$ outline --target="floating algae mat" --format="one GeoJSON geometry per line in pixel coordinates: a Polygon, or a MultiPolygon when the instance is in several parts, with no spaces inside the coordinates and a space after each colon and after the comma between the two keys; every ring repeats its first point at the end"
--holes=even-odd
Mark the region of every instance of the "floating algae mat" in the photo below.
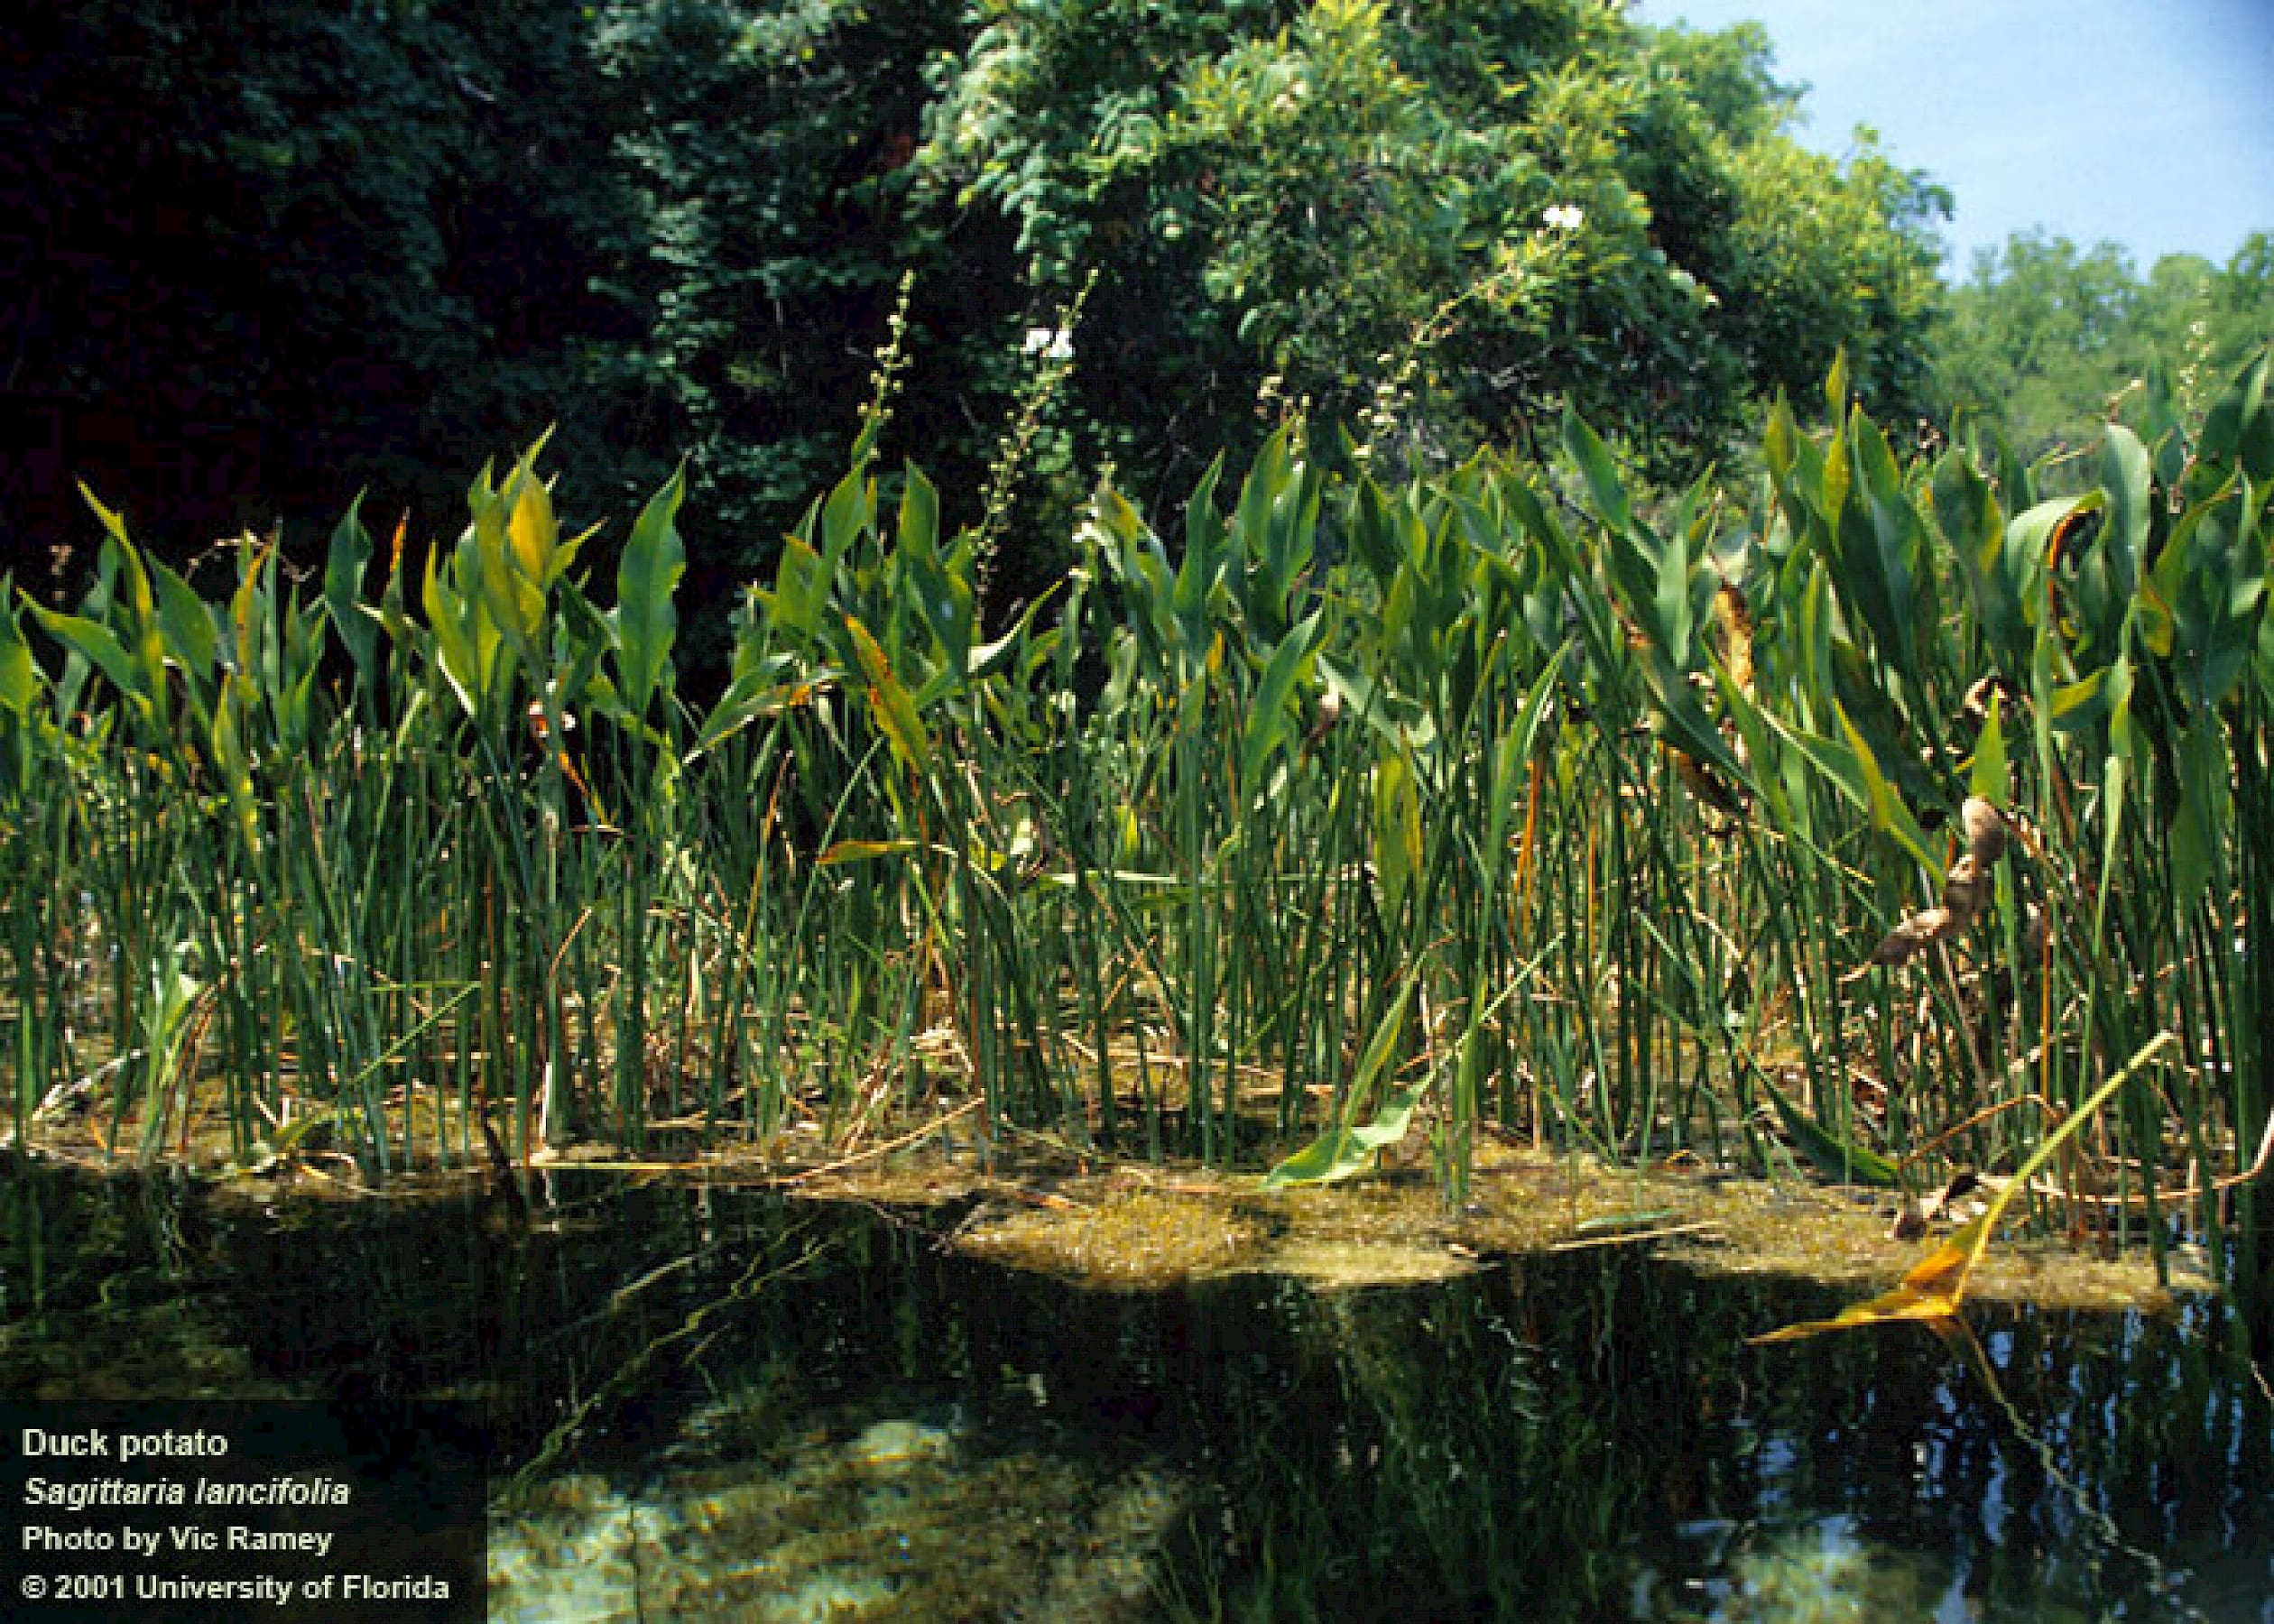
{"type": "MultiPolygon", "coordinates": [[[[1888,1283],[1919,1260],[1922,1240],[1895,1234],[1896,1199],[1668,1169],[1643,1172],[1607,1167],[1592,1158],[1492,1146],[1481,1154],[1469,1201],[1454,1212],[1433,1183],[1414,1174],[1269,1191],[1253,1177],[1211,1177],[1127,1168],[1085,1177],[976,1178],[921,1159],[846,1176],[829,1186],[837,1195],[914,1205],[978,1204],[954,1233],[958,1248],[990,1261],[1061,1275],[1088,1286],[1151,1288],[1246,1272],[1290,1276],[1320,1289],[1413,1284],[1459,1278],[1502,1256],[1646,1244],[1703,1271],[1784,1277],[1851,1288],[1888,1283]]],[[[2160,1280],[2144,1251],[2106,1256],[2064,1245],[1997,1246],[1973,1279],[1970,1297],[2057,1308],[2168,1310],[2178,1297],[2212,1289],[2199,1268],[2177,1258],[2160,1280]]]]}
{"type": "Polygon", "coordinates": [[[2013,1295],[1969,1304],[1979,1361],[1903,1324],[1768,1349],[1745,1338],[1833,1310],[1916,1254],[1918,1242],[1863,1246],[1888,1214],[1837,1197],[1721,1186],[1687,1172],[1618,1175],[1510,1153],[1481,1172],[1461,1213],[1422,1181],[1265,1194],[1251,1181],[1153,1174],[1063,1180],[913,1163],[870,1172],[859,1200],[795,1201],[764,1191],[568,1169],[529,1178],[518,1196],[463,1188],[407,1199],[310,1202],[268,1184],[94,1178],[37,1167],[0,1178],[0,1398],[44,1401],[79,1396],[452,1398],[480,1403],[492,1453],[489,1613],[500,1619],[2264,1619],[2274,1590],[2274,1422],[2264,1385],[2269,1331],[2217,1296],[2099,1284],[2075,1294],[2061,1265],[2011,1261],[2013,1295]],[[2053,1307],[2022,1299],[2037,1289],[2127,1306],[2053,1307]]]}

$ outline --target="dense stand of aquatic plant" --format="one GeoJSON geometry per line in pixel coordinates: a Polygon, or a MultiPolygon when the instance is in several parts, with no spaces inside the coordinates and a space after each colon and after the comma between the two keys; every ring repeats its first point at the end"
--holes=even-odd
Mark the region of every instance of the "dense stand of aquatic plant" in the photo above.
{"type": "Polygon", "coordinates": [[[1274,1153],[1279,1182],[1340,1176],[1422,1124],[1440,1177],[1459,1191],[1486,1124],[1649,1158],[1674,1152],[1923,1186],[1944,1166],[2012,1167],[2158,1032],[2177,1039],[2063,1160],[2068,1215],[2165,1235],[2171,1205],[2264,1270],[2249,1173],[2267,1129],[2269,853],[2274,820],[2274,623],[2265,616],[2274,435],[2263,356],[2191,428],[2152,398],[2078,475],[1960,448],[1902,457],[1832,379],[1828,429],[1770,415],[1758,492],[1698,487],[1648,502],[1576,418],[1553,468],[1487,458],[1398,487],[1327,479],[1292,429],[1272,438],[1234,491],[1211,469],[1172,543],[1102,485],[1062,588],[993,627],[979,614],[986,536],[945,536],[923,474],[879,475],[872,429],[741,612],[724,693],[690,706],[675,669],[678,479],[650,502],[621,549],[612,592],[579,570],[532,451],[470,491],[471,521],[454,545],[378,550],[352,511],[306,582],[251,540],[217,600],[140,551],[110,512],[97,584],[71,614],[13,601],[0,623],[0,922],[10,1116],[99,1109],[106,1144],[153,1156],[216,1105],[240,1161],[289,1153],[319,1126],[371,1168],[600,1136],[633,1149],[662,1126],[770,1143],[793,1112],[857,1137],[911,1111],[982,1099],[988,1129],[1220,1162],[1274,1153]]]}

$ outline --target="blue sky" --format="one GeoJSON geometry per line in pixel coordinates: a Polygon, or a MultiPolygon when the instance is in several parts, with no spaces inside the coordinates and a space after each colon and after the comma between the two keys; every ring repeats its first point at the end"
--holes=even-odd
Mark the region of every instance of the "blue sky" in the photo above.
{"type": "Polygon", "coordinates": [[[1955,216],[1945,227],[1955,273],[1967,270],[1974,250],[2034,226],[2087,245],[2105,239],[2124,246],[2143,273],[2163,253],[2193,252],[2223,263],[2253,229],[2274,230],[2274,0],[1644,0],[1631,10],[1640,21],[1714,29],[1747,18],[1762,23],[1775,45],[1779,79],[1809,85],[1798,139],[1830,154],[1846,152],[1855,125],[1872,125],[1895,162],[1927,172],[1955,194],[1955,216]]]}

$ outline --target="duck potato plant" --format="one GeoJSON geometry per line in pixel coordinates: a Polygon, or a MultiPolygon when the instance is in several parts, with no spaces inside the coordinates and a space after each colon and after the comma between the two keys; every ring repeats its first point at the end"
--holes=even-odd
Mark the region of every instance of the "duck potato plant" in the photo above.
{"type": "Polygon", "coordinates": [[[2083,1228],[2165,1244],[2184,1225],[2253,1279],[2266,1274],[2265,1164],[2274,624],[2265,614],[2274,433],[2262,354],[2194,425],[2152,390],[2103,432],[2089,475],[2021,465],[1991,438],[1901,449],[1830,380],[1822,430],[1780,402],[1768,416],[1756,484],[1647,494],[1576,417],[1545,467],[1491,455],[1399,484],[1329,475],[1289,427],[1236,478],[1218,462],[1168,539],[1108,483],[1095,493],[1062,583],[998,626],[982,623],[984,536],[947,533],[922,472],[879,468],[871,433],[740,606],[724,691],[691,705],[675,665],[680,479],[652,498],[598,582],[559,523],[538,448],[475,481],[455,543],[378,548],[351,510],[309,580],[249,539],[217,598],[143,554],[110,511],[94,586],[68,614],[14,595],[0,624],[0,900],[10,1113],[19,1140],[85,1127],[110,1154],[180,1154],[202,1119],[245,1166],[328,1143],[370,1172],[600,1138],[638,1153],[654,1133],[772,1151],[792,1120],[817,1120],[845,1144],[955,1108],[1076,1148],[1274,1167],[1280,1184],[1350,1176],[1410,1139],[1458,1194],[1487,1128],[1640,1160],[1674,1154],[1919,1189],[1953,1170],[2031,1168],[2028,1203],[2083,1228]],[[2130,1056],[2155,1055],[2103,1112],[2075,1120],[2130,1056]]]}

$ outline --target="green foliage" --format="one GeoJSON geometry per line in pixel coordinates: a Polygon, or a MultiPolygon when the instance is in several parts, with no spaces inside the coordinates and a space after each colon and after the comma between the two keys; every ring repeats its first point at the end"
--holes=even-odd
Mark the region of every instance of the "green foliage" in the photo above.
{"type": "Polygon", "coordinates": [[[2083,250],[2065,238],[2017,233],[2001,249],[1979,251],[1966,281],[1952,290],[1934,339],[1936,391],[1943,416],[1962,415],[1995,429],[2026,459],[2075,448],[2074,426],[2116,408],[2140,419],[2202,412],[2216,388],[2274,333],[2274,236],[2254,233],[2223,268],[2187,254],[2165,256],[2142,279],[2123,250],[2105,242],[2083,250]]]}
{"type": "Polygon", "coordinates": [[[694,496],[730,541],[700,569],[708,581],[747,573],[769,558],[778,531],[838,465],[899,274],[894,208],[923,113],[922,62],[953,42],[957,7],[938,2],[877,6],[861,1],[610,0],[591,20],[588,56],[608,117],[613,160],[630,180],[632,256],[612,273],[645,320],[637,352],[629,357],[671,403],[665,438],[691,448],[694,496]]]}
{"type": "MultiPolygon", "coordinates": [[[[955,0],[611,0],[597,5],[97,1],[9,15],[0,50],[36,68],[37,94],[0,107],[0,229],[17,307],[6,402],[40,451],[0,471],[0,531],[51,548],[85,531],[72,481],[89,478],[127,513],[165,515],[156,554],[181,565],[217,536],[286,519],[283,561],[300,568],[356,489],[366,514],[446,514],[457,495],[433,475],[472,444],[526,441],[541,400],[587,501],[626,511],[686,457],[688,649],[715,681],[724,674],[733,587],[767,570],[809,493],[832,479],[856,433],[886,456],[919,448],[948,503],[945,529],[982,526],[981,618],[1039,599],[1075,560],[1066,539],[1100,468],[1151,497],[1182,494],[1217,450],[1251,455],[1279,422],[1307,410],[1323,456],[1390,469],[1449,466],[1484,442],[1550,444],[1569,404],[1651,473],[1691,470],[1724,450],[1752,397],[1809,377],[1844,343],[1867,406],[1909,411],[1933,192],[1868,149],[1843,165],[1805,159],[1780,133],[1796,97],[1772,79],[1763,37],[1650,32],[1592,0],[1399,7],[1365,0],[1017,0],[970,8],[955,0]],[[891,343],[903,364],[890,427],[856,420],[872,355],[891,343]],[[1021,332],[1056,332],[1094,277],[1073,347],[1022,355],[1021,332]],[[906,328],[893,327],[894,289],[915,273],[906,328]]],[[[605,570],[624,534],[604,531],[587,562],[605,570]]]]}
{"type": "Polygon", "coordinates": [[[1937,272],[1940,251],[1929,225],[1950,208],[1950,197],[1917,173],[1900,169],[1863,130],[1852,154],[1836,161],[1780,140],[1755,141],[1739,151],[1734,164],[1738,209],[1725,248],[1731,267],[1724,295],[1732,308],[1733,341],[1749,359],[1753,387],[1802,394],[1830,368],[1835,353],[1845,349],[1858,397],[1879,415],[1914,416],[1927,406],[1927,331],[1942,291],[1937,272]]]}
{"type": "Polygon", "coordinates": [[[375,1176],[418,1154],[467,1159],[485,1126],[521,1152],[596,1133],[634,1149],[661,1122],[766,1145],[800,1112],[848,1136],[958,1093],[984,1101],[991,1124],[1278,1169],[1280,1184],[1347,1176],[1419,1136],[1456,1192],[1487,1123],[1646,1160],[1674,1148],[1761,1167],[1791,1152],[1869,1181],[1920,1179],[1923,1161],[2030,1166],[2047,1120],[2094,1098],[2119,1061],[2177,1034],[2167,1088],[2134,1098],[2098,1164],[2161,1245],[2157,1201],[2179,1200],[2208,1237],[2263,1222],[2245,1173],[2268,1131],[2265,944],[2274,873],[2247,832],[2274,815],[2265,767],[2274,665],[2266,606],[2274,426],[2263,351],[2192,421],[2103,430],[2084,493],[2044,498],[2029,469],[1909,456],[1861,409],[1811,434],[1780,404],[1766,423],[1759,492],[1651,490],[1574,413],[1548,463],[1484,455],[1444,474],[1333,475],[1294,427],[1268,438],[1232,492],[1217,461],[1186,503],[1177,552],[1111,483],[1095,492],[1061,586],[997,632],[983,626],[981,548],[919,469],[882,476],[866,453],[808,512],[734,622],[725,692],[707,701],[684,679],[682,479],[667,480],[632,528],[604,606],[532,448],[474,480],[456,541],[377,552],[351,511],[310,591],[254,542],[217,596],[145,553],[109,508],[94,585],[68,610],[15,604],[0,627],[0,1048],[21,1132],[48,1097],[109,1078],[105,1146],[153,1155],[217,1093],[240,1163],[290,1153],[319,1115],[375,1176]],[[90,1010],[117,1066],[96,1077],[72,1011],[90,1010]],[[1938,831],[1956,811],[1969,844],[1954,863],[1938,831]]]}
{"type": "Polygon", "coordinates": [[[1105,268],[1095,318],[1108,344],[1086,354],[1079,385],[1086,411],[1122,430],[1129,461],[1170,480],[1192,446],[1253,444],[1255,409],[1301,403],[1384,452],[1439,465],[1484,441],[1548,433],[1567,401],[1635,444],[1661,469],[1691,466],[1720,450],[1750,392],[1818,373],[1843,342],[1858,358],[1871,401],[1908,404],[1935,260],[1925,224],[1943,198],[1870,151],[1844,165],[1808,161],[1777,131],[1794,98],[1770,79],[1760,35],[1650,34],[1577,0],[1430,7],[1426,16],[1358,0],[1306,5],[1104,6],[1040,3],[999,8],[943,80],[922,161],[926,197],[997,210],[1014,226],[1026,279],[1038,290],[1066,287],[1085,265],[1105,268]],[[1137,397],[1174,402],[1174,411],[1132,422],[1112,404],[1137,397]]]}
{"type": "Polygon", "coordinates": [[[15,7],[0,25],[0,55],[30,69],[36,87],[0,106],[8,223],[0,231],[13,306],[8,401],[39,455],[11,466],[0,527],[21,542],[64,545],[82,522],[71,482],[93,479],[131,511],[164,512],[175,558],[280,512],[323,522],[362,484],[387,507],[448,500],[430,470],[453,464],[456,447],[532,431],[529,401],[541,397],[566,418],[561,444],[624,483],[653,477],[654,452],[609,449],[627,379],[607,357],[639,321],[596,287],[596,268],[620,249],[626,224],[578,33],[550,5],[244,5],[186,0],[92,0],[88,5],[15,7]]]}

